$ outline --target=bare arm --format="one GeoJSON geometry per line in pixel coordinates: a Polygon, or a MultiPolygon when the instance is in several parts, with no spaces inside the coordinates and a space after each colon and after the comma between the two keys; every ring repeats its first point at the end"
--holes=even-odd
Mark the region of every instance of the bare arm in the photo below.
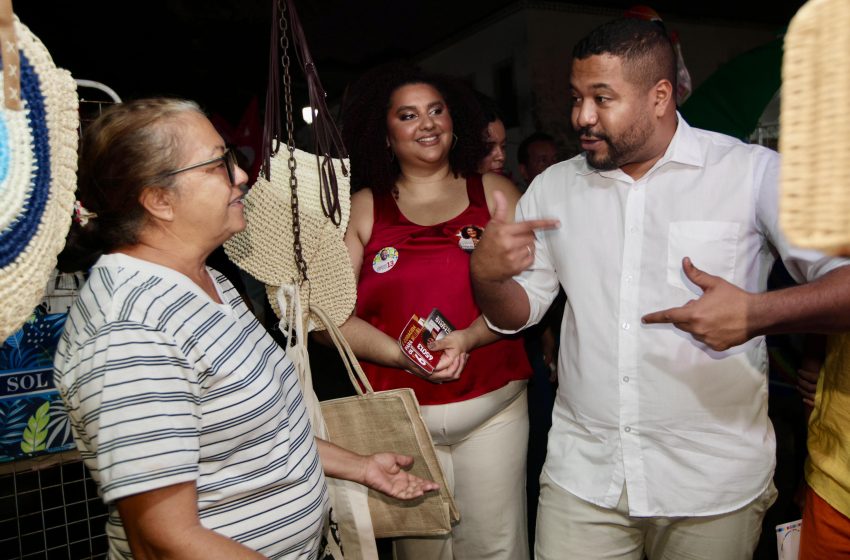
{"type": "MultiPolygon", "coordinates": [[[[493,343],[501,339],[502,335],[490,329],[481,314],[469,326],[464,329],[456,331],[430,345],[431,350],[440,350],[445,352],[444,357],[466,354],[477,348],[493,343]]],[[[488,209],[492,216],[495,206],[496,191],[501,192],[507,204],[508,220],[512,216],[521,194],[512,182],[503,176],[492,173],[486,173],[482,178],[488,209]]]]}
{"type": "Polygon", "coordinates": [[[472,273],[472,283],[475,294],[476,300],[484,315],[497,327],[507,330],[517,330],[528,322],[530,311],[530,307],[526,292],[511,278],[500,280],[486,280],[483,272],[478,272],[474,269],[472,273]]]}
{"type": "Polygon", "coordinates": [[[452,347],[456,345],[463,347],[467,353],[475,349],[500,340],[504,336],[491,330],[481,314],[465,329],[455,331],[444,338],[433,343],[432,350],[444,350],[452,347]],[[459,338],[455,345],[448,342],[456,332],[459,338]]]}
{"type": "Polygon", "coordinates": [[[494,173],[487,173],[482,176],[482,182],[484,189],[486,202],[491,216],[493,216],[496,209],[496,200],[495,193],[500,192],[504,197],[507,207],[507,214],[505,217],[508,223],[513,223],[517,204],[522,194],[510,179],[494,173]]]}
{"type": "MultiPolygon", "coordinates": [[[[466,329],[453,332],[445,338],[434,343],[433,350],[445,350],[434,372],[429,374],[421,370],[405,356],[396,340],[364,320],[352,315],[340,327],[341,332],[359,359],[388,367],[393,367],[411,372],[433,382],[443,382],[458,379],[468,359],[468,344],[487,344],[484,340],[486,334],[477,329],[474,336],[466,329]],[[464,342],[457,343],[460,336],[464,342]]],[[[484,328],[489,332],[483,319],[479,318],[484,328]]]]}
{"type": "Polygon", "coordinates": [[[443,353],[433,374],[427,378],[439,382],[458,378],[461,370],[467,363],[470,352],[476,348],[501,340],[502,335],[491,330],[487,325],[483,315],[479,315],[466,329],[456,330],[439,340],[429,342],[429,349],[435,351],[442,351],[443,353]],[[456,363],[460,365],[456,375],[448,377],[448,373],[454,368],[456,363]]]}
{"type": "MultiPolygon", "coordinates": [[[[406,359],[394,339],[368,323],[353,315],[340,326],[340,330],[358,358],[367,361],[390,367],[403,368],[407,366],[406,359]]],[[[359,274],[363,259],[364,249],[370,238],[373,225],[373,197],[370,190],[365,189],[353,194],[351,201],[350,221],[344,239],[354,273],[355,281],[359,280],[359,274]]],[[[330,339],[324,331],[314,333],[319,341],[326,345],[333,345],[330,339]]]]}
{"type": "MultiPolygon", "coordinates": [[[[359,359],[385,366],[408,370],[432,381],[447,381],[458,378],[466,362],[466,357],[462,355],[445,356],[440,362],[436,371],[431,376],[418,369],[404,354],[395,339],[352,314],[339,329],[359,359]]],[[[362,190],[352,195],[351,218],[344,238],[354,273],[355,279],[359,279],[360,268],[363,261],[364,248],[371,237],[374,217],[374,201],[370,190],[362,190]]],[[[330,341],[326,335],[318,335],[319,341],[329,345],[330,341]]]]}
{"type": "Polygon", "coordinates": [[[413,457],[391,453],[378,453],[367,456],[357,454],[324,440],[316,438],[317,445],[324,471],[328,476],[356,482],[395,498],[408,500],[421,496],[426,492],[438,489],[440,485],[409,473],[406,469],[413,464],[413,457]]]}
{"type": "Polygon", "coordinates": [[[803,339],[802,349],[803,353],[797,373],[797,388],[802,398],[808,416],[812,413],[815,402],[818,381],[825,358],[827,337],[819,334],[806,334],[803,339]]]}
{"type": "Polygon", "coordinates": [[[850,329],[850,266],[842,266],[809,283],[784,289],[756,294],[752,294],[752,301],[750,307],[752,336],[792,332],[806,332],[829,333],[842,331],[850,329]]]}
{"type": "Polygon", "coordinates": [[[341,332],[359,359],[384,366],[405,369],[412,365],[404,355],[396,340],[364,320],[352,315],[340,327],[341,332]]]}
{"type": "Polygon", "coordinates": [[[702,296],[682,306],[647,314],[642,319],[644,323],[671,323],[678,328],[687,332],[713,349],[721,351],[743,343],[756,336],[781,333],[804,332],[827,333],[850,329],[850,265],[838,268],[809,283],[780,290],[761,293],[747,292],[724,280],[696,268],[688,257],[683,262],[684,273],[704,291],[702,296]]]}
{"type": "Polygon", "coordinates": [[[470,265],[472,284],[478,306],[491,322],[501,328],[515,330],[523,326],[529,319],[530,305],[524,289],[512,278],[534,263],[534,233],[536,229],[557,227],[557,220],[534,220],[517,223],[512,223],[509,200],[498,190],[493,195],[494,205],[491,219],[479,244],[473,253],[470,265]]]}
{"type": "Polygon", "coordinates": [[[119,499],[117,505],[134,557],[139,560],[158,559],[170,560],[263,559],[262,555],[225,536],[205,528],[200,524],[197,507],[197,490],[194,482],[186,482],[119,499]]]}

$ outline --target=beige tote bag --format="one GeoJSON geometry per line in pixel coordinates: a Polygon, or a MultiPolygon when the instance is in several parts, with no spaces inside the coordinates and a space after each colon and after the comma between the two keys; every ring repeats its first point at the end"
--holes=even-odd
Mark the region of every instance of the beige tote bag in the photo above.
{"type": "Polygon", "coordinates": [[[358,395],[321,402],[321,408],[330,441],[357,453],[366,455],[378,452],[389,451],[414,456],[412,474],[440,483],[440,492],[432,492],[414,501],[404,501],[391,498],[369,489],[368,501],[375,537],[380,538],[444,535],[451,532],[452,525],[460,521],[460,515],[449,492],[430,435],[421,415],[418,403],[412,389],[407,388],[376,392],[372,388],[351,349],[331,319],[319,307],[311,306],[311,313],[323,321],[340,354],[358,395]]]}

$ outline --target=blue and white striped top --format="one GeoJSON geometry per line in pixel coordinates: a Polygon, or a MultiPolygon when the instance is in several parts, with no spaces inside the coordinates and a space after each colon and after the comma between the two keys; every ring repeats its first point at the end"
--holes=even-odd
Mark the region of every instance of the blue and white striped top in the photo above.
{"type": "Polygon", "coordinates": [[[191,280],[174,270],[118,253],[101,256],[70,312],[55,360],[54,378],[68,409],[77,446],[111,513],[107,525],[111,558],[132,558],[115,503],[123,497],[189,481],[196,481],[201,524],[272,558],[316,558],[328,503],[327,488],[296,373],[290,359],[257,322],[226,277],[210,269],[223,304],[217,304],[191,280]]]}

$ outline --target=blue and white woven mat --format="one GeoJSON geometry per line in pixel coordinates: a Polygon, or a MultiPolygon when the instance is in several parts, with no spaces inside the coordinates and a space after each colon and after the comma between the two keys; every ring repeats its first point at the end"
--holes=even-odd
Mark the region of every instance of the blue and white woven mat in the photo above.
{"type": "MultiPolygon", "coordinates": [[[[15,110],[2,106],[0,114],[0,340],[4,340],[27,320],[41,300],[50,275],[56,264],[56,257],[63,247],[70,225],[76,185],[77,153],[79,117],[75,82],[68,71],[56,68],[47,49],[24,25],[14,18],[14,29],[19,57],[17,68],[7,68],[10,57],[4,55],[4,69],[20,76],[21,110],[15,110]]],[[[5,39],[2,45],[3,54],[14,47],[5,39]]],[[[9,94],[4,82],[0,87],[9,94]]]]}

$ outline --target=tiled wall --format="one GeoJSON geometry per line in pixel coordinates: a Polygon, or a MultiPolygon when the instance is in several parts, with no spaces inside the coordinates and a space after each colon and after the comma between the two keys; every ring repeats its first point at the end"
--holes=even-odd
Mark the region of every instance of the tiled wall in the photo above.
{"type": "Polygon", "coordinates": [[[23,462],[3,465],[0,475],[0,557],[12,559],[69,559],[76,560],[105,558],[107,547],[105,532],[106,509],[97,494],[95,485],[82,464],[72,453],[46,462],[35,463],[23,462]]]}

